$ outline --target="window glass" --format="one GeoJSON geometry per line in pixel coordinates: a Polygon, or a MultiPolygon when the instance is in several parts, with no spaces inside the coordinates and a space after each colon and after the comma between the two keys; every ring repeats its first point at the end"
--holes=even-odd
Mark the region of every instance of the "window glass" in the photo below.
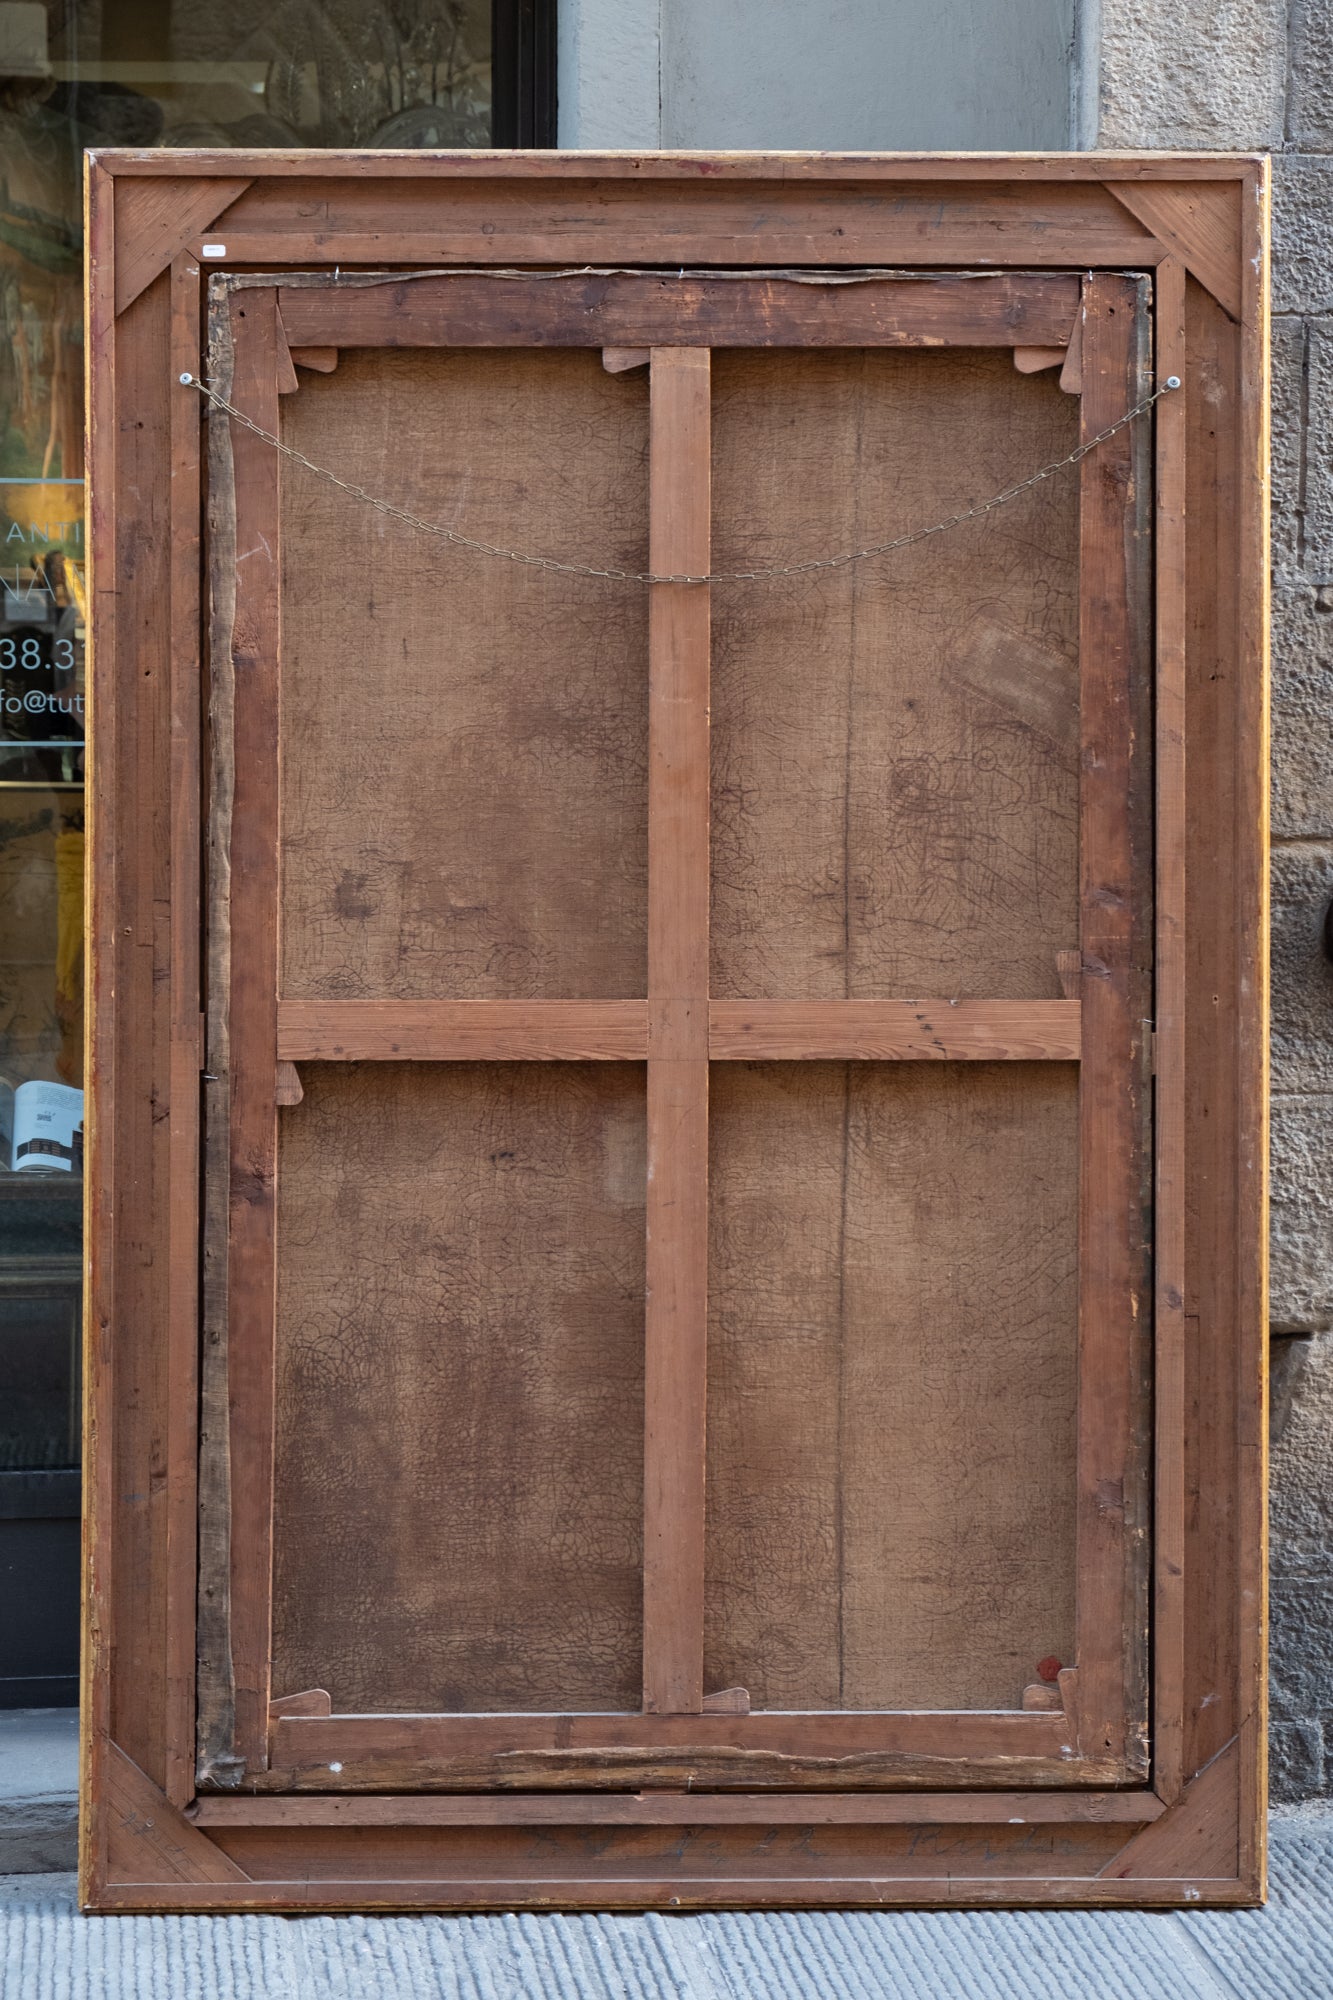
{"type": "Polygon", "coordinates": [[[6,1511],[4,1473],[76,1463],[77,1346],[74,1335],[81,1258],[85,652],[82,229],[82,153],[87,147],[448,148],[492,143],[491,0],[0,0],[0,540],[0,1397],[8,1411],[0,1431],[0,1516],[6,1511]]]}

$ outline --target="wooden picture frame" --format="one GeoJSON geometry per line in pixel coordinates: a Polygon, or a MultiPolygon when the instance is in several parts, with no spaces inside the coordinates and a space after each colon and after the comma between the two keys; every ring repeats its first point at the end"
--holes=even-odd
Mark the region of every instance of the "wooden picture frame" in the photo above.
{"type": "Polygon", "coordinates": [[[1263,1895],[1266,1008],[1266,163],[1224,157],[98,154],[89,163],[93,689],[83,1899],[89,1910],[1251,1903],[1263,1895]],[[644,1332],[643,1696],[641,1713],[334,1714],[322,1688],[292,1693],[272,1679],[274,1254],[279,1107],[300,1103],[304,1064],[646,1063],[648,1307],[644,1332]],[[1023,373],[1057,366],[1078,400],[1081,956],[1061,968],[1061,999],[961,998],[944,1013],[905,999],[738,998],[709,986],[709,592],[709,378],[719,349],[1007,349],[1023,373]],[[1080,1058],[1076,1652],[1017,1708],[787,1715],[703,1680],[709,1063],[1070,1064],[1080,1058]],[[648,629],[646,993],[577,999],[288,998],[278,934],[279,459],[269,442],[199,396],[203,379],[261,433],[281,433],[280,395],[337,369],[340,351],[600,349],[607,370],[647,365],[650,571],[648,629]],[[1121,420],[1173,375],[1149,419],[1121,420]]]}

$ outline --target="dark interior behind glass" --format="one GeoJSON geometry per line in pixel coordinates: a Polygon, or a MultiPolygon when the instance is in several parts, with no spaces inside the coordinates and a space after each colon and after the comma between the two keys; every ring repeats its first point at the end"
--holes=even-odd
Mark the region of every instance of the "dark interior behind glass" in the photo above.
{"type": "Polygon", "coordinates": [[[63,1704],[77,1698],[79,1308],[82,1210],[83,948],[85,653],[82,229],[82,154],[87,147],[429,149],[554,142],[554,13],[545,0],[247,0],[0,0],[0,484],[0,1414],[0,1706],[63,1704]],[[62,1087],[52,1114],[23,1085],[62,1087]],[[39,1134],[17,1151],[15,1125],[27,1117],[39,1134]]]}

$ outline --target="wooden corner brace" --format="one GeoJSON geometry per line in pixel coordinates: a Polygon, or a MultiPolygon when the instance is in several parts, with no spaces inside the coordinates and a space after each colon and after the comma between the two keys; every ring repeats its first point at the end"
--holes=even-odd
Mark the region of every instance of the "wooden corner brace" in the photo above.
{"type": "Polygon", "coordinates": [[[115,311],[121,315],[200,233],[209,229],[252,184],[251,178],[209,178],[183,182],[170,179],[143,179],[117,174],[115,182],[116,267],[115,311]]]}
{"type": "Polygon", "coordinates": [[[303,1102],[303,1088],[297,1066],[293,1061],[279,1059],[276,1065],[275,1092],[275,1103],[281,1107],[293,1107],[303,1102]]]}
{"type": "Polygon", "coordinates": [[[328,1718],[332,1715],[331,1695],[325,1689],[315,1688],[275,1698],[270,1702],[269,1711],[270,1721],[292,1716],[328,1718]]]}
{"type": "Polygon", "coordinates": [[[1201,181],[1151,185],[1143,182],[1106,182],[1107,191],[1185,265],[1190,274],[1206,288],[1235,322],[1242,319],[1240,274],[1241,258],[1241,215],[1238,183],[1225,181],[1201,181]]]}
{"type": "Polygon", "coordinates": [[[116,1744],[106,1745],[108,1852],[108,1880],[114,1886],[136,1883],[229,1884],[249,1881],[249,1877],[185,1816],[116,1744]]]}
{"type": "Polygon", "coordinates": [[[1082,391],[1080,322],[1076,319],[1073,333],[1067,347],[1016,346],[1013,350],[1014,367],[1021,373],[1032,374],[1060,367],[1059,385],[1065,393],[1077,395],[1082,391]]]}
{"type": "Polygon", "coordinates": [[[295,346],[290,349],[290,358],[296,368],[326,374],[335,373],[339,358],[339,349],[335,347],[295,346]]]}
{"type": "Polygon", "coordinates": [[[1100,1872],[1099,1880],[1125,1880],[1233,1879],[1239,1874],[1239,1843],[1235,1800],[1239,1777],[1239,1737],[1235,1737],[1196,1775],[1165,1813],[1138,1833],[1100,1872]]]}

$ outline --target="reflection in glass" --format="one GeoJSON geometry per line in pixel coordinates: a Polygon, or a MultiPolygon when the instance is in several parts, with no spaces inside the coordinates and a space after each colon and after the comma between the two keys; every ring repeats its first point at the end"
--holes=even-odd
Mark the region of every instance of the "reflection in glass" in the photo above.
{"type": "Polygon", "coordinates": [[[29,1172],[12,1171],[13,1092],[29,1082],[82,1087],[85,659],[82,228],[82,153],[87,147],[438,148],[488,146],[492,137],[490,0],[56,0],[0,0],[0,751],[0,1517],[23,1507],[4,1480],[77,1464],[80,1149],[29,1148],[29,1172]]]}
{"type": "Polygon", "coordinates": [[[78,1215],[41,1189],[24,1188],[23,1193],[36,1192],[47,1215],[36,1215],[34,1202],[20,1201],[12,1219],[5,1217],[5,1258],[0,1271],[0,1473],[67,1469],[78,1465],[80,1416],[78,1215]],[[51,1238],[54,1255],[31,1254],[35,1233],[51,1238]],[[22,1222],[29,1254],[11,1242],[22,1222]],[[74,1239],[74,1257],[69,1257],[71,1233],[74,1239]]]}

